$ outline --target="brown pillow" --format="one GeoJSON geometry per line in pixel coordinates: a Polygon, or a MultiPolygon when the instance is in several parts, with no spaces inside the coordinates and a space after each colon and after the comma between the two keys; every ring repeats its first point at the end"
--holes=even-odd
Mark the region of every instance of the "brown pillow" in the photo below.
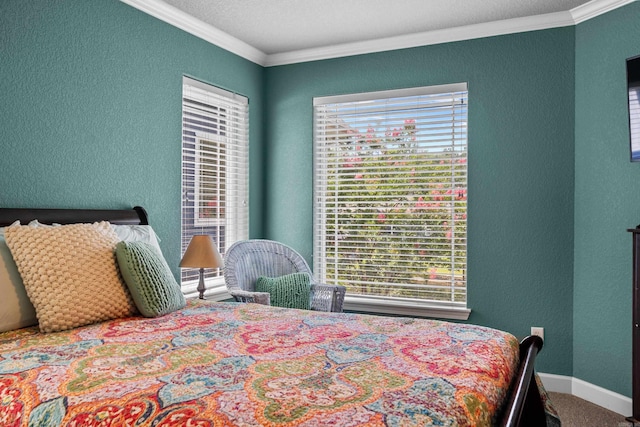
{"type": "Polygon", "coordinates": [[[120,276],[115,255],[115,249],[118,239],[107,221],[93,224],[76,224],[52,227],[9,226],[5,230],[5,238],[23,280],[28,296],[35,308],[41,332],[51,332],[64,330],[101,321],[128,316],[136,312],[135,305],[125,285],[120,276]]]}

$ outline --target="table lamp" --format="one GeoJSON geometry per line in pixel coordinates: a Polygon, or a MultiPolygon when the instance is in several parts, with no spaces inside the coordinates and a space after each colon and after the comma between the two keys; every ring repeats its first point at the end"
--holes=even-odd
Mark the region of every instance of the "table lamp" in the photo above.
{"type": "Polygon", "coordinates": [[[199,268],[199,282],[197,288],[199,295],[199,299],[204,299],[205,286],[204,283],[204,268],[218,268],[223,267],[223,261],[218,251],[209,235],[194,235],[191,240],[185,252],[179,265],[182,268],[199,268]]]}

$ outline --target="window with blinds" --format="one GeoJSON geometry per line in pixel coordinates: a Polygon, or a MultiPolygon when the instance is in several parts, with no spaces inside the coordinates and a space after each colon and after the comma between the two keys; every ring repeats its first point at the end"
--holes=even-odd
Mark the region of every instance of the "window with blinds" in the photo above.
{"type": "Polygon", "coordinates": [[[408,307],[410,314],[428,314],[416,312],[415,307],[466,311],[466,241],[467,195],[467,83],[450,85],[318,98],[314,100],[314,271],[321,282],[347,286],[346,308],[405,314],[399,307],[408,307]]]}
{"type": "Polygon", "coordinates": [[[626,64],[628,91],[628,102],[629,122],[630,140],[631,162],[640,162],[640,55],[632,58],[627,59],[626,64]]]}
{"type": "Polygon", "coordinates": [[[640,83],[636,83],[636,86],[629,86],[628,94],[629,110],[629,122],[631,150],[631,161],[640,161],[640,83]]]}
{"type": "MultiPolygon", "coordinates": [[[[233,242],[248,238],[248,100],[244,97],[189,78],[183,77],[182,129],[182,218],[181,223],[182,235],[181,243],[183,254],[194,234],[210,234],[222,255],[233,242]]],[[[205,280],[209,295],[223,292],[222,270],[206,270],[205,280]]],[[[197,269],[182,269],[182,284],[184,294],[195,292],[199,273],[197,269]]]]}

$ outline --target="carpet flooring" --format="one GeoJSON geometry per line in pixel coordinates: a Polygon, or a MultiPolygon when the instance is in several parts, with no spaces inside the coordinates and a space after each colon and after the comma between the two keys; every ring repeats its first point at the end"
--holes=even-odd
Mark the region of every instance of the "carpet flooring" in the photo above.
{"type": "MultiPolygon", "coordinates": [[[[551,401],[558,412],[563,427],[632,427],[631,423],[625,421],[625,416],[616,413],[569,394],[549,392],[549,396],[551,401]]],[[[634,427],[640,427],[639,423],[634,427]]]]}

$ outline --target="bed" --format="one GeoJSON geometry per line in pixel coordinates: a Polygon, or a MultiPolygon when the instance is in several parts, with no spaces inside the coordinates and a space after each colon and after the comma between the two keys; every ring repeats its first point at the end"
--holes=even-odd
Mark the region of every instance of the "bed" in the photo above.
{"type": "MultiPolygon", "coordinates": [[[[457,426],[546,426],[545,394],[534,373],[535,358],[542,347],[542,339],[530,336],[520,342],[510,333],[484,327],[433,320],[346,313],[324,313],[251,304],[191,300],[151,318],[135,313],[46,333],[36,325],[0,332],[0,425],[5,426],[418,426],[430,425],[457,426]]],[[[138,207],[128,210],[0,209],[0,227],[6,227],[18,220],[23,224],[37,221],[42,224],[76,224],[106,221],[114,225],[148,225],[147,211],[138,207]]]]}

